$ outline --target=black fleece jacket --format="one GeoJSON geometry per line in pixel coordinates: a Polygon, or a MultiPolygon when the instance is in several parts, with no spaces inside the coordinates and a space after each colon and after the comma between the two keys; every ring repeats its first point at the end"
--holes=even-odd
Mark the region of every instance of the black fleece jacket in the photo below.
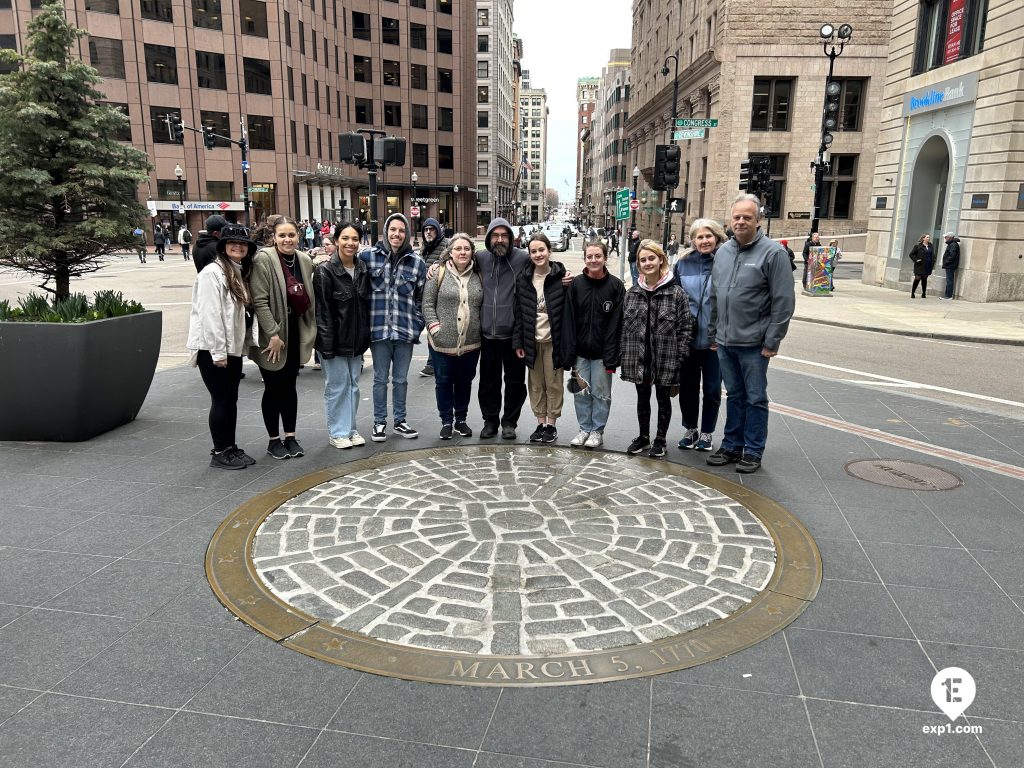
{"type": "Polygon", "coordinates": [[[606,271],[603,277],[594,279],[584,272],[573,279],[567,290],[562,332],[563,344],[563,359],[571,365],[579,357],[590,360],[602,360],[606,370],[615,370],[620,364],[620,341],[625,288],[623,282],[606,271]]]}
{"type": "MultiPolygon", "coordinates": [[[[516,284],[516,295],[513,310],[513,347],[525,351],[524,363],[532,369],[536,360],[536,327],[538,296],[533,283],[535,266],[531,260],[518,276],[516,284]]],[[[550,270],[544,281],[544,291],[553,345],[553,363],[555,368],[565,368],[562,357],[562,329],[564,310],[565,289],[561,281],[566,271],[564,265],[559,262],[550,261],[550,270]]]]}

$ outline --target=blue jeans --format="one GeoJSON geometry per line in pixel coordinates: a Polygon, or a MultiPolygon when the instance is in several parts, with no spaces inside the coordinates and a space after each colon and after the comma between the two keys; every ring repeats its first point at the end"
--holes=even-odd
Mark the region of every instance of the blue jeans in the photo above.
{"type": "Polygon", "coordinates": [[[578,357],[576,361],[576,368],[580,376],[590,384],[586,392],[574,395],[575,410],[580,430],[586,432],[603,432],[608,420],[611,403],[612,375],[605,372],[603,360],[594,360],[578,357]]]}
{"type": "Polygon", "coordinates": [[[327,425],[331,438],[347,438],[356,432],[356,417],[360,396],[358,382],[362,365],[362,355],[351,357],[320,358],[325,378],[325,389],[324,393],[327,425]]]}
{"type": "Polygon", "coordinates": [[[679,396],[683,427],[688,430],[697,428],[702,394],[703,392],[703,411],[700,421],[700,432],[710,434],[715,431],[721,402],[722,378],[718,354],[710,349],[692,349],[680,368],[680,392],[679,396]]]}
{"type": "Polygon", "coordinates": [[[762,346],[727,346],[719,344],[718,355],[722,376],[727,392],[726,422],[721,448],[732,453],[742,453],[750,457],[761,458],[766,444],[769,409],[767,393],[767,371],[769,359],[761,354],[762,346]]]}
{"type": "Polygon", "coordinates": [[[481,350],[477,349],[460,355],[452,355],[434,351],[433,358],[435,385],[435,395],[441,424],[448,424],[467,420],[472,384],[475,377],[481,350]]]}
{"type": "Polygon", "coordinates": [[[954,295],[955,277],[955,268],[953,269],[945,268],[945,284],[944,297],[948,299],[952,299],[954,295]]]}
{"type": "Polygon", "coordinates": [[[390,376],[392,387],[394,423],[406,421],[407,374],[411,363],[414,343],[391,340],[371,342],[371,350],[374,370],[373,397],[374,424],[384,424],[387,420],[387,388],[390,376]]]}
{"type": "Polygon", "coordinates": [[[639,275],[638,265],[638,261],[629,261],[629,266],[633,285],[637,284],[639,275]]]}

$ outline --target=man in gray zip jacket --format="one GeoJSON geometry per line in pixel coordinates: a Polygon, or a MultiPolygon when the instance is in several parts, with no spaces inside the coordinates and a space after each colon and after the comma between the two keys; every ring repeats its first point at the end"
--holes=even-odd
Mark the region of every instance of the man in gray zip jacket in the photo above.
{"type": "Polygon", "coordinates": [[[732,203],[731,222],[734,237],[718,248],[712,272],[710,338],[712,349],[716,349],[728,398],[724,437],[719,449],[707,458],[708,465],[719,466],[735,463],[737,472],[752,473],[759,469],[766,442],[768,424],[767,369],[770,358],[777,354],[793,314],[795,303],[794,283],[787,253],[779,244],[765,237],[759,228],[760,202],[754,195],[742,194],[732,203]]]}

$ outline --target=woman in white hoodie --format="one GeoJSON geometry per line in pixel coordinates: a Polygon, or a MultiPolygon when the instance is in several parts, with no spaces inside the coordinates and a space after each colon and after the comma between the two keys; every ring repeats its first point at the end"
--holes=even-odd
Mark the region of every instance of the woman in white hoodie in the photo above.
{"type": "Polygon", "coordinates": [[[211,395],[209,426],[213,443],[210,466],[214,468],[236,470],[254,464],[255,460],[235,444],[238,389],[243,356],[250,342],[246,326],[245,308],[251,301],[247,281],[256,247],[245,227],[230,224],[224,227],[216,246],[216,258],[199,273],[193,288],[187,347],[192,353],[191,364],[199,368],[204,383],[211,395]]]}

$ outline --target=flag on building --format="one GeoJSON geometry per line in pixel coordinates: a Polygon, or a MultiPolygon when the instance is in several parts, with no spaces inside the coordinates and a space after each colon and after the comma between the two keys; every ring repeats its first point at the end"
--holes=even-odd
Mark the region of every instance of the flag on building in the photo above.
{"type": "Polygon", "coordinates": [[[528,158],[526,153],[524,153],[522,159],[522,169],[526,172],[532,172],[535,170],[533,165],[530,162],[528,158]]]}

